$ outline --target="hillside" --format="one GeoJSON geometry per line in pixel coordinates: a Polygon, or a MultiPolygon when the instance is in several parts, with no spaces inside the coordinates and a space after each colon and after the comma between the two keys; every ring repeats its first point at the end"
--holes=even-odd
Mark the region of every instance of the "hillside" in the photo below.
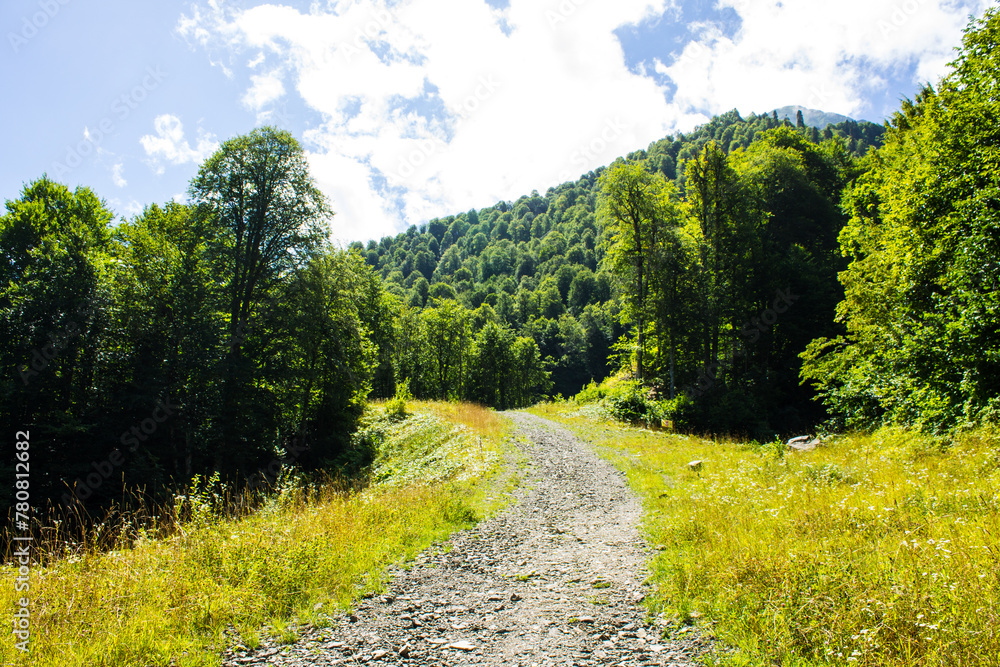
{"type": "MultiPolygon", "coordinates": [[[[608,236],[597,217],[599,179],[603,168],[541,193],[533,192],[513,201],[432,220],[398,235],[352,245],[384,279],[387,290],[418,311],[452,298],[472,312],[478,326],[491,319],[535,341],[551,378],[550,394],[574,395],[589,380],[601,381],[615,368],[613,345],[625,331],[621,318],[621,299],[615,281],[604,266],[608,236]]],[[[673,182],[681,194],[685,186],[684,165],[713,141],[727,154],[749,147],[765,132],[794,126],[771,115],[752,115],[744,119],[735,110],[714,118],[690,133],[668,136],[626,156],[629,162],[639,162],[673,182]]],[[[814,127],[798,131],[805,140],[816,146],[825,141],[842,146],[848,158],[858,158],[880,142],[883,127],[849,120],[819,130],[814,127]]],[[[420,396],[434,391],[415,374],[409,386],[420,396]]]]}

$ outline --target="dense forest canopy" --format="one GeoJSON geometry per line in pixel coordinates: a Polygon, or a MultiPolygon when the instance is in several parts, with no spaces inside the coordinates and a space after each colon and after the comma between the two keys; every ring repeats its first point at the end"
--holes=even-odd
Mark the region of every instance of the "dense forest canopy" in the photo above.
{"type": "Polygon", "coordinates": [[[126,487],[158,491],[213,471],[242,484],[268,482],[283,465],[340,470],[366,463],[350,439],[368,399],[398,395],[475,401],[499,408],[522,407],[547,396],[568,396],[614,375],[633,379],[639,401],[653,403],[675,429],[767,437],[807,429],[830,417],[840,425],[904,424],[939,430],[997,419],[1000,370],[998,151],[1000,18],[992,10],[969,27],[958,59],[937,90],[927,86],[884,126],[850,120],[820,128],[766,114],[743,117],[733,110],[688,133],[669,136],[574,181],[492,206],[431,220],[397,235],[337,249],[327,240],[331,210],[309,175],[301,146],[288,133],[268,126],[225,142],[192,179],[187,204],[150,205],[139,215],[116,224],[108,207],[87,187],[73,191],[44,177],[28,184],[0,220],[1,407],[5,421],[32,430],[33,486],[65,505],[111,501],[126,487]]]}
{"type": "MultiPolygon", "coordinates": [[[[618,223],[601,210],[608,204],[609,170],[603,168],[560,186],[485,208],[434,220],[398,235],[351,246],[385,281],[386,288],[409,308],[426,314],[454,300],[470,314],[474,331],[488,321],[534,341],[551,382],[535,386],[551,395],[573,396],[589,381],[599,382],[620,368],[638,364],[638,375],[671,398],[680,388],[697,383],[720,360],[719,339],[724,330],[734,332],[775,298],[779,276],[799,274],[793,284],[809,298],[775,332],[758,333],[757,367],[760,374],[782,368],[782,379],[769,381],[766,388],[781,395],[762,401],[749,396],[761,388],[747,378],[749,359],[744,363],[746,386],[734,400],[747,404],[735,414],[729,407],[696,417],[688,416],[686,425],[706,429],[768,431],[771,409],[783,410],[781,429],[793,429],[821,414],[798,381],[798,354],[817,332],[829,333],[835,304],[840,297],[835,271],[844,268],[836,252],[836,236],[846,220],[839,211],[841,189],[856,173],[856,160],[881,143],[882,126],[847,121],[821,129],[778,119],[776,112],[743,118],[733,110],[688,133],[667,137],[624,158],[661,192],[655,215],[672,219],[675,229],[668,234],[677,248],[669,257],[646,258],[654,280],[672,280],[674,297],[665,297],[660,283],[643,285],[642,308],[637,306],[625,276],[634,267],[642,274],[644,266],[621,260],[629,241],[617,233],[618,223]],[[695,230],[693,202],[700,196],[698,176],[689,172],[689,165],[704,169],[709,153],[728,175],[735,167],[741,174],[739,189],[719,206],[751,207],[739,213],[733,208],[717,239],[709,233],[713,265],[695,279],[692,253],[708,232],[695,230]],[[695,290],[704,290],[725,263],[730,274],[728,296],[741,301],[726,303],[731,319],[699,334],[712,339],[713,353],[694,352],[695,290]],[[759,254],[736,259],[734,248],[753,238],[759,254]],[[767,266],[774,276],[752,282],[752,269],[767,266]],[[666,262],[677,270],[668,278],[662,275],[666,262]],[[788,331],[792,339],[774,338],[772,333],[788,331]],[[640,341],[643,354],[636,357],[630,350],[640,341]]],[[[439,360],[408,358],[396,371],[417,397],[474,396],[455,384],[442,385],[439,360]]],[[[415,325],[406,330],[422,340],[426,334],[415,325]]],[[[394,387],[384,382],[377,391],[390,396],[394,387]]],[[[421,349],[420,343],[401,342],[409,350],[421,349]]],[[[712,380],[718,392],[726,383],[712,380]]]]}

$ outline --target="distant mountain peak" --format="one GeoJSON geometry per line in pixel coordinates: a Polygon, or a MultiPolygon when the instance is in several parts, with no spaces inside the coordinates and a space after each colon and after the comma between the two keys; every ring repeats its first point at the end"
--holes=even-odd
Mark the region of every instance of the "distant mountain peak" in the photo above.
{"type": "Polygon", "coordinates": [[[802,112],[804,122],[806,126],[813,126],[823,129],[829,124],[835,124],[847,121],[854,121],[855,119],[839,114],[817,110],[795,105],[790,105],[779,108],[775,110],[779,120],[787,118],[794,124],[796,121],[796,115],[798,111],[802,112]]]}

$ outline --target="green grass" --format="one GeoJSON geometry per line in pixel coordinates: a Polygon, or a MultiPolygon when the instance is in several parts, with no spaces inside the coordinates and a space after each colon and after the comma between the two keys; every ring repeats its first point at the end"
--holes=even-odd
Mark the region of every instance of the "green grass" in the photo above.
{"type": "MultiPolygon", "coordinates": [[[[222,519],[213,506],[211,489],[193,488],[188,495],[189,518],[171,525],[164,538],[141,538],[128,547],[110,551],[91,548],[31,570],[31,626],[30,655],[16,650],[11,632],[0,634],[0,657],[4,665],[67,666],[219,665],[221,650],[236,638],[252,647],[260,641],[262,629],[288,641],[294,639],[299,623],[328,623],[329,614],[348,607],[359,594],[381,588],[386,566],[406,559],[498,507],[499,486],[514,483],[502,464],[510,454],[507,425],[493,412],[471,405],[416,403],[416,415],[400,423],[378,418],[383,407],[373,406],[368,426],[383,433],[371,474],[375,483],[360,492],[333,483],[313,488],[288,482],[258,511],[240,520],[222,519]]],[[[12,611],[21,593],[15,592],[13,567],[0,568],[0,606],[12,611]]]]}
{"type": "Polygon", "coordinates": [[[728,665],[1000,665],[1000,434],[986,430],[945,440],[895,429],[838,438],[811,453],[789,452],[779,443],[715,442],[599,421],[592,412],[564,403],[536,407],[536,413],[565,423],[621,467],[645,502],[647,537],[660,549],[652,565],[655,593],[649,600],[652,612],[664,612],[680,626],[694,619],[730,649],[712,656],[708,661],[728,665]],[[703,460],[701,471],[688,469],[692,460],[703,460]]]}

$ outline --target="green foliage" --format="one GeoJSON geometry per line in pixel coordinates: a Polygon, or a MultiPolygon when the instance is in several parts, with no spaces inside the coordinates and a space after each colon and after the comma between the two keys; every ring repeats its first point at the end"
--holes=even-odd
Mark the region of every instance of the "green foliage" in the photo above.
{"type": "Polygon", "coordinates": [[[835,141],[819,147],[793,128],[781,127],[757,133],[749,146],[727,152],[712,140],[684,161],[683,193],[669,185],[645,163],[612,165],[601,177],[606,250],[602,265],[618,280],[623,300],[619,314],[629,333],[615,344],[622,365],[672,401],[664,414],[675,428],[699,432],[741,433],[760,438],[800,429],[821,415],[810,403],[811,391],[798,386],[798,354],[819,331],[834,331],[833,310],[839,295],[836,274],[839,267],[832,254],[844,219],[838,208],[841,189],[857,173],[851,160],[835,141]]]}
{"type": "Polygon", "coordinates": [[[270,465],[282,461],[311,469],[338,459],[377,379],[384,386],[386,365],[391,362],[389,300],[380,281],[360,255],[334,250],[323,243],[325,203],[309,178],[301,148],[288,134],[265,128],[227,142],[205,164],[190,188],[198,205],[151,206],[134,218],[112,227],[111,215],[88,189],[71,191],[44,178],[27,186],[0,221],[0,243],[6,260],[0,268],[4,378],[0,385],[0,408],[5,420],[31,432],[32,446],[49,453],[33,462],[32,488],[78,517],[81,503],[92,508],[121,498],[123,488],[145,487],[153,497],[165,498],[174,482],[218,471],[223,479],[259,483],[270,465]],[[268,199],[260,188],[272,188],[281,193],[268,199]]]}
{"type": "MultiPolygon", "coordinates": [[[[652,382],[669,384],[669,348],[693,349],[697,336],[689,294],[696,289],[697,238],[673,218],[656,226],[673,231],[656,241],[657,252],[647,259],[645,272],[663,279],[649,284],[642,314],[650,330],[637,326],[639,312],[621,277],[612,267],[626,265],[606,257],[616,227],[599,222],[600,179],[608,170],[602,168],[540,194],[533,192],[514,201],[429,221],[427,226],[369,243],[367,259],[407,305],[417,309],[436,309],[440,300],[453,299],[471,312],[487,303],[500,318],[497,323],[534,340],[551,375],[551,391],[573,396],[591,379],[600,381],[617,369],[608,360],[612,344],[626,333],[630,339],[624,356],[634,368],[641,358],[652,382]],[[564,320],[567,315],[583,329],[582,348],[573,322],[564,320]],[[560,334],[555,336],[548,320],[559,322],[560,334]],[[644,353],[636,355],[641,330],[644,353]],[[420,276],[430,283],[426,292],[420,276]]],[[[810,219],[829,215],[838,202],[841,172],[853,168],[853,158],[879,142],[882,126],[846,121],[829,129],[829,140],[820,147],[812,133],[788,126],[779,148],[805,154],[799,165],[824,198],[815,216],[808,212],[816,199],[802,198],[794,217],[787,218],[785,230],[801,229],[796,236],[780,239],[785,245],[806,239],[804,246],[811,249],[817,224],[810,219]]],[[[714,139],[724,154],[754,145],[771,130],[787,126],[767,114],[742,118],[735,111],[721,115],[691,133],[669,137],[629,156],[630,162],[645,170],[667,196],[662,205],[676,207],[668,192],[685,189],[684,165],[714,139]]],[[[693,380],[705,359],[674,359],[677,391],[693,380]]],[[[440,396],[440,385],[415,376],[410,362],[395,375],[410,378],[416,396],[440,396]]],[[[814,257],[806,267],[815,276],[815,293],[829,291],[830,271],[818,272],[814,257]]],[[[781,362],[797,367],[799,349],[780,348],[781,362]]],[[[812,314],[829,320],[831,313],[824,303],[839,296],[819,298],[812,314]]],[[[818,239],[835,239],[838,226],[823,222],[818,239]]],[[[796,409],[809,397],[789,381],[796,409]]],[[[772,181],[776,196],[783,192],[779,173],[772,181]]],[[[785,202],[799,202],[794,188],[784,195],[785,202]]],[[[473,322],[467,346],[484,323],[473,322]]],[[[739,316],[750,317],[760,311],[756,303],[739,316]]],[[[764,266],[759,256],[742,259],[764,266]]],[[[775,266],[774,274],[781,275],[786,266],[775,266]]],[[[760,347],[773,349],[765,339],[760,347]]]]}
{"type": "Polygon", "coordinates": [[[401,421],[407,417],[407,402],[413,398],[409,388],[409,380],[405,380],[398,384],[395,396],[387,402],[385,408],[386,416],[392,421],[401,421]]]}
{"type": "Polygon", "coordinates": [[[712,656],[714,665],[890,665],[995,664],[1000,651],[1000,578],[995,561],[1000,548],[1000,505],[996,430],[984,429],[944,439],[901,429],[883,429],[873,434],[834,438],[812,452],[787,451],[780,441],[741,443],[667,434],[588,420],[581,411],[550,403],[532,409],[542,415],[560,420],[616,462],[645,502],[645,530],[660,551],[651,564],[649,612],[664,615],[669,635],[694,622],[729,649],[712,656]],[[701,461],[697,472],[688,464],[701,461]]]}
{"type": "Polygon", "coordinates": [[[660,426],[664,414],[660,405],[655,401],[650,399],[641,386],[637,386],[608,396],[603,402],[603,407],[614,418],[627,423],[638,424],[644,424],[648,426],[660,426]]]}
{"type": "Polygon", "coordinates": [[[907,100],[893,118],[884,147],[868,157],[866,173],[847,193],[845,201],[852,218],[840,235],[841,249],[852,262],[841,276],[846,295],[837,312],[846,329],[845,335],[816,338],[804,355],[803,378],[813,383],[842,424],[865,427],[886,424],[913,424],[931,432],[996,420],[1000,377],[1000,271],[996,262],[1000,252],[1000,173],[994,128],[1000,115],[996,91],[1000,81],[1000,15],[992,9],[968,27],[960,53],[937,91],[925,87],[914,101],[907,100]]]}

